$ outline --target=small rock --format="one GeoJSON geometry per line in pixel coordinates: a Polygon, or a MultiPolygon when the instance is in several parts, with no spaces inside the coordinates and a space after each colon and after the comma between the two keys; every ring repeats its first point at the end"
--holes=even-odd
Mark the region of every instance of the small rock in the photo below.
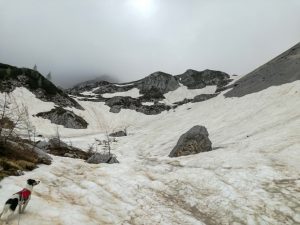
{"type": "Polygon", "coordinates": [[[92,164],[109,163],[107,164],[119,163],[119,162],[116,157],[115,155],[107,153],[96,153],[90,157],[86,162],[92,164]]]}
{"type": "Polygon", "coordinates": [[[124,131],[119,131],[109,134],[109,136],[114,137],[120,137],[127,136],[127,133],[124,131]]]}
{"type": "Polygon", "coordinates": [[[24,175],[24,172],[20,170],[17,170],[16,172],[16,176],[20,176],[24,175]]]}

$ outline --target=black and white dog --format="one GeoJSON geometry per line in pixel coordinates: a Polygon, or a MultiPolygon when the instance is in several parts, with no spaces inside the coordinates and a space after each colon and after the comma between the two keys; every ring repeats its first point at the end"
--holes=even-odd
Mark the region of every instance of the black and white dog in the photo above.
{"type": "Polygon", "coordinates": [[[31,196],[31,192],[32,192],[34,186],[38,185],[41,182],[31,179],[29,179],[28,178],[26,187],[22,190],[18,192],[11,196],[11,198],[6,201],[4,208],[1,214],[0,215],[0,221],[6,221],[6,223],[7,223],[9,219],[14,213],[18,205],[19,207],[19,212],[20,214],[23,213],[27,206],[29,202],[31,196]]]}

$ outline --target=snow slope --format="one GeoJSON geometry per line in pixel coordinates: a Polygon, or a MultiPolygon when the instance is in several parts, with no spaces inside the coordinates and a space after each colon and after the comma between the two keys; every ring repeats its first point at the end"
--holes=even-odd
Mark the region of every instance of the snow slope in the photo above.
{"type": "Polygon", "coordinates": [[[133,88],[129,90],[124,92],[108,93],[102,94],[103,97],[107,98],[111,98],[117,96],[126,96],[134,98],[139,98],[137,97],[143,96],[139,93],[139,89],[137,88],[133,88]]]}
{"type": "Polygon", "coordinates": [[[182,84],[180,84],[180,87],[173,91],[167,92],[169,93],[164,94],[165,99],[162,101],[167,104],[172,104],[172,103],[184,100],[185,98],[189,99],[193,99],[196,96],[202,94],[214,94],[216,90],[216,86],[206,86],[205,88],[199,89],[189,89],[185,86],[182,84]]]}
{"type": "MultiPolygon", "coordinates": [[[[41,180],[41,184],[35,188],[28,210],[21,218],[21,224],[42,225],[58,224],[69,225],[115,224],[119,225],[188,224],[270,224],[274,225],[289,224],[300,224],[300,104],[300,81],[283,85],[271,87],[263,91],[238,98],[225,98],[221,95],[204,102],[182,105],[174,111],[165,112],[154,116],[149,116],[128,110],[123,110],[118,114],[108,113],[109,108],[102,103],[79,102],[86,110],[81,112],[82,116],[91,122],[87,130],[73,131],[69,129],[60,129],[63,137],[72,141],[75,146],[84,147],[91,143],[95,137],[101,137],[106,129],[114,129],[119,127],[128,126],[129,136],[118,139],[113,151],[118,157],[121,163],[112,165],[89,165],[80,160],[55,157],[52,166],[43,166],[20,177],[10,177],[1,181],[0,203],[4,203],[9,196],[20,189],[27,178],[32,177],[41,180]],[[181,134],[197,124],[207,126],[214,151],[178,158],[167,158],[181,134]]],[[[42,123],[36,118],[32,118],[38,129],[46,135],[52,125],[46,122],[42,123]]],[[[17,225],[17,217],[12,222],[17,225]]],[[[40,103],[43,108],[47,103],[40,103]]]]}

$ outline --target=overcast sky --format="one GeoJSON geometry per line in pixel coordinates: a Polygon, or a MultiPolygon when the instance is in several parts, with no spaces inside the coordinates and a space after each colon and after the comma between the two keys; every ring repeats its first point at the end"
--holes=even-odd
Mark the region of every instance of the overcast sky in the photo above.
{"type": "Polygon", "coordinates": [[[0,62],[23,67],[32,67],[36,63],[39,71],[44,75],[51,71],[56,84],[66,86],[105,74],[113,76],[120,81],[130,81],[138,79],[158,70],[173,74],[179,74],[190,68],[198,70],[211,69],[219,70],[232,74],[244,75],[300,41],[300,0],[0,0],[0,62]]]}

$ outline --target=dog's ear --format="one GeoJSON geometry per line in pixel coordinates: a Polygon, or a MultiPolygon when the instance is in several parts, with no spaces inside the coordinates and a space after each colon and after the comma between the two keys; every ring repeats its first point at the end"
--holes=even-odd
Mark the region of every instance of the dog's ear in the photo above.
{"type": "Polygon", "coordinates": [[[34,186],[39,184],[40,182],[41,181],[37,181],[33,179],[28,179],[27,182],[28,185],[34,186]]]}
{"type": "Polygon", "coordinates": [[[36,181],[32,179],[28,179],[27,182],[27,184],[33,186],[35,182],[36,181]]]}

